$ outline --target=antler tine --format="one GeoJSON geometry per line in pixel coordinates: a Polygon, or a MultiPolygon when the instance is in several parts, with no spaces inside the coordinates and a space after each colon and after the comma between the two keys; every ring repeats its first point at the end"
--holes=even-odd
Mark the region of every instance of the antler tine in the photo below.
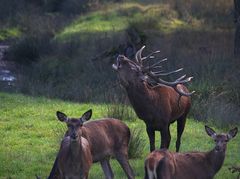
{"type": "Polygon", "coordinates": [[[167,61],[167,58],[165,58],[155,63],[148,68],[150,69],[165,61],[167,61]]]}
{"type": "Polygon", "coordinates": [[[172,87],[177,85],[178,84],[183,84],[188,82],[192,80],[193,77],[190,77],[184,80],[178,80],[183,78],[181,77],[178,79],[172,82],[168,82],[164,80],[163,80],[160,78],[159,78],[151,72],[147,74],[149,75],[148,76],[155,80],[157,82],[167,85],[167,86],[171,86],[172,87]]]}
{"type": "Polygon", "coordinates": [[[180,94],[182,96],[190,96],[195,93],[195,91],[189,92],[190,93],[182,91],[177,88],[177,86],[174,87],[174,88],[176,92],[180,94]]]}
{"type": "Polygon", "coordinates": [[[180,81],[184,79],[186,76],[186,74],[182,76],[177,79],[176,80],[176,81],[180,81]]]}
{"type": "Polygon", "coordinates": [[[151,71],[152,75],[156,76],[157,78],[159,75],[160,74],[164,71],[162,70],[160,70],[155,72],[151,71]]]}
{"type": "Polygon", "coordinates": [[[160,53],[160,50],[156,50],[158,51],[155,51],[151,53],[145,57],[142,58],[142,60],[145,60],[150,58],[151,59],[155,58],[156,57],[152,55],[159,53],[160,53]]]}
{"type": "Polygon", "coordinates": [[[147,74],[149,75],[148,76],[152,78],[155,81],[161,84],[168,86],[173,87],[177,93],[178,93],[182,96],[189,96],[193,94],[194,92],[195,94],[195,91],[188,93],[181,91],[177,88],[178,83],[179,84],[183,84],[188,82],[192,80],[193,78],[194,77],[189,77],[184,80],[183,79],[187,76],[185,75],[182,76],[176,80],[172,82],[168,82],[159,78],[151,72],[147,74]]]}
{"type": "Polygon", "coordinates": [[[144,45],[140,50],[139,53],[139,57],[142,62],[142,52],[145,47],[144,45]]]}
{"type": "Polygon", "coordinates": [[[157,62],[152,65],[147,67],[143,67],[142,69],[143,73],[151,71],[151,69],[155,68],[159,68],[162,66],[157,65],[167,60],[167,58],[166,58],[164,59],[163,59],[157,62]]]}
{"type": "Polygon", "coordinates": [[[184,83],[190,82],[193,78],[194,77],[190,77],[186,78],[186,79],[181,81],[180,79],[179,82],[184,83]]]}
{"type": "Polygon", "coordinates": [[[147,59],[153,59],[156,57],[152,55],[159,53],[160,53],[160,50],[155,51],[149,54],[145,57],[142,57],[142,52],[146,46],[143,46],[141,49],[136,52],[135,57],[136,61],[140,64],[142,65],[142,62],[147,59]]]}
{"type": "Polygon", "coordinates": [[[176,73],[183,70],[183,68],[182,68],[169,72],[156,74],[159,76],[166,76],[171,74],[176,73]]]}
{"type": "Polygon", "coordinates": [[[142,67],[142,59],[141,55],[142,57],[142,52],[145,47],[144,45],[141,49],[136,52],[135,57],[135,58],[138,64],[139,63],[142,67]]]}

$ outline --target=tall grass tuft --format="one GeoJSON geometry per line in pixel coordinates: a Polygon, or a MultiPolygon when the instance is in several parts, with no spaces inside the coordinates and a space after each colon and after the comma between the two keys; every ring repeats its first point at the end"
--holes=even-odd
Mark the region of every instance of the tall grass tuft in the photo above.
{"type": "Polygon", "coordinates": [[[142,157],[143,152],[146,145],[146,141],[144,139],[142,135],[142,129],[136,128],[132,128],[131,132],[131,136],[129,146],[128,154],[130,159],[138,158],[142,157]]]}
{"type": "Polygon", "coordinates": [[[126,95],[124,94],[108,94],[106,101],[109,101],[110,103],[111,104],[107,105],[105,113],[107,114],[107,116],[115,118],[122,120],[129,121],[134,121],[137,117],[135,113],[132,108],[128,105],[128,99],[126,95]]]}

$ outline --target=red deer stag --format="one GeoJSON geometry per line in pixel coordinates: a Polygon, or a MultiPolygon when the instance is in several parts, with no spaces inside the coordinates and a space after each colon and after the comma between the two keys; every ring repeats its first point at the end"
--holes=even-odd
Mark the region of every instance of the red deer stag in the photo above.
{"type": "Polygon", "coordinates": [[[149,154],[145,162],[145,179],[213,179],[214,175],[218,172],[223,164],[228,141],[237,135],[238,129],[236,128],[232,129],[226,134],[216,134],[214,130],[206,126],[205,125],[205,129],[207,134],[213,138],[215,142],[215,148],[208,152],[196,152],[178,153],[170,152],[164,149],[160,150],[156,150],[149,154]]]}
{"type": "Polygon", "coordinates": [[[60,150],[58,154],[59,159],[58,162],[58,166],[57,164],[60,174],[60,178],[63,179],[87,179],[89,170],[92,163],[92,158],[89,144],[87,140],[83,137],[82,136],[82,129],[83,123],[90,119],[91,116],[87,113],[83,115],[80,119],[69,119],[63,116],[61,112],[57,112],[58,118],[61,122],[65,122],[67,124],[68,128],[68,132],[69,136],[64,137],[63,141],[62,139],[60,150]]]}
{"type": "Polygon", "coordinates": [[[192,91],[191,94],[183,84],[189,82],[193,77],[186,78],[186,74],[173,82],[168,82],[160,78],[161,76],[168,75],[181,71],[182,69],[177,70],[169,72],[155,71],[160,68],[159,64],[167,59],[165,59],[160,61],[152,65],[144,66],[145,60],[149,59],[154,58],[153,54],[159,53],[159,51],[156,51],[150,54],[145,57],[142,57],[142,52],[145,47],[144,45],[135,55],[136,61],[129,60],[129,59],[122,55],[118,56],[116,64],[113,64],[113,67],[117,72],[120,79],[120,82],[127,92],[129,100],[133,107],[138,117],[144,121],[146,125],[146,129],[150,142],[150,151],[155,150],[155,131],[160,131],[161,137],[161,148],[168,148],[170,143],[171,137],[169,129],[170,124],[177,120],[177,132],[176,151],[179,151],[180,146],[181,138],[185,125],[186,117],[189,111],[191,104],[190,99],[190,95],[194,93],[192,91]]]}
{"type": "MultiPolygon", "coordinates": [[[[115,178],[111,168],[109,160],[111,156],[115,157],[120,164],[129,179],[133,179],[134,175],[133,171],[128,161],[128,147],[130,139],[130,131],[127,125],[119,120],[110,118],[105,118],[107,119],[102,119],[84,123],[80,130],[77,131],[77,133],[81,133],[81,136],[87,140],[89,144],[93,161],[94,162],[100,162],[100,163],[105,175],[105,178],[108,179],[115,178]]],[[[48,178],[51,179],[59,178],[59,170],[57,165],[59,158],[59,153],[57,156],[50,174],[48,178]]],[[[68,121],[81,120],[81,119],[68,118],[64,113],[57,112],[57,116],[59,120],[63,121],[68,120],[68,121]]],[[[90,118],[92,114],[92,110],[90,110],[83,114],[84,118],[90,118]]],[[[65,136],[71,136],[70,127],[65,134],[65,136]]]]}

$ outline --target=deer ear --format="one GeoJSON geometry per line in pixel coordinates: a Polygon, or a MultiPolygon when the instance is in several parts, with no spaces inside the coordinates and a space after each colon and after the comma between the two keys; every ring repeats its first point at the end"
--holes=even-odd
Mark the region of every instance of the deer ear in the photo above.
{"type": "Polygon", "coordinates": [[[231,139],[235,137],[238,132],[238,128],[236,126],[235,128],[230,130],[227,135],[228,139],[231,139]]]}
{"type": "Polygon", "coordinates": [[[87,121],[91,118],[92,114],[92,109],[89,110],[83,114],[81,118],[80,119],[83,123],[87,121]]]}
{"type": "Polygon", "coordinates": [[[68,120],[68,119],[67,115],[59,111],[58,112],[57,110],[56,115],[59,121],[60,120],[62,122],[67,122],[68,120]]]}
{"type": "Polygon", "coordinates": [[[206,133],[213,138],[215,138],[216,134],[216,132],[214,130],[207,126],[205,126],[206,133]]]}

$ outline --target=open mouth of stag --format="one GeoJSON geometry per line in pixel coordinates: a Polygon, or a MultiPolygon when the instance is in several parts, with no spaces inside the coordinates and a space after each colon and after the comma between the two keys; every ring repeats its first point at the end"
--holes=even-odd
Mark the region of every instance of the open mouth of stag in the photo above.
{"type": "Polygon", "coordinates": [[[123,58],[122,55],[119,55],[116,60],[116,65],[115,62],[112,66],[112,68],[115,70],[119,70],[117,69],[121,68],[120,59],[123,58]]]}

